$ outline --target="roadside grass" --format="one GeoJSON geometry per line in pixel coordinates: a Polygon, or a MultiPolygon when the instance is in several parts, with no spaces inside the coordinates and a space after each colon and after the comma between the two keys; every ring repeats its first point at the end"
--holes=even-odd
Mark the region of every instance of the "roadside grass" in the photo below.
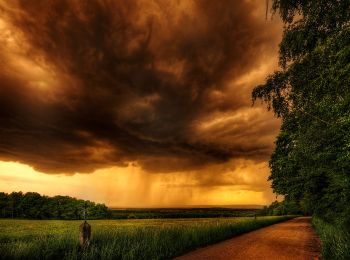
{"type": "Polygon", "coordinates": [[[344,230],[340,228],[327,223],[316,217],[313,217],[312,222],[315,229],[321,240],[322,248],[322,256],[324,260],[346,260],[350,259],[350,234],[344,230]]]}
{"type": "Polygon", "coordinates": [[[82,252],[78,246],[78,227],[81,221],[56,221],[24,220],[0,220],[0,257],[4,259],[169,259],[187,252],[196,248],[224,240],[240,234],[292,218],[295,216],[279,216],[275,217],[259,217],[255,219],[250,217],[242,218],[223,218],[174,220],[170,219],[154,220],[103,220],[89,221],[92,227],[92,238],[89,248],[82,252]]]}

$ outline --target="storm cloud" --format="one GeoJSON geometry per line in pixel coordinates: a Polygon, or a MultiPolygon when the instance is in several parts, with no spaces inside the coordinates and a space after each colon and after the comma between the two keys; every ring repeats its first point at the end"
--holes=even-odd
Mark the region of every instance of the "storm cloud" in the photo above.
{"type": "Polygon", "coordinates": [[[267,26],[261,1],[207,0],[164,1],[160,0],[107,0],[103,1],[63,0],[58,1],[19,0],[0,2],[0,160],[17,161],[28,164],[41,171],[52,173],[92,172],[99,168],[135,164],[150,172],[167,172],[199,169],[205,165],[218,164],[242,158],[259,162],[266,160],[273,149],[273,139],[280,124],[258,107],[251,108],[250,92],[255,83],[256,71],[270,65],[269,60],[274,55],[280,35],[277,23],[271,23],[267,26]]]}

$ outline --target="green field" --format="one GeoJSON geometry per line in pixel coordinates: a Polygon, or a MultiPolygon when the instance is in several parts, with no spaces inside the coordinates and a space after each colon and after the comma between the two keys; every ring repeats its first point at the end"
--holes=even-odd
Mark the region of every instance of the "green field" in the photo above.
{"type": "Polygon", "coordinates": [[[154,219],[132,220],[93,220],[89,221],[92,227],[92,236],[91,243],[88,249],[82,252],[78,245],[78,228],[82,221],[44,220],[22,220],[0,219],[0,257],[6,259],[103,259],[168,259],[199,247],[230,238],[236,235],[292,218],[292,216],[280,216],[278,217],[259,217],[255,219],[251,217],[186,219],[154,219]]]}

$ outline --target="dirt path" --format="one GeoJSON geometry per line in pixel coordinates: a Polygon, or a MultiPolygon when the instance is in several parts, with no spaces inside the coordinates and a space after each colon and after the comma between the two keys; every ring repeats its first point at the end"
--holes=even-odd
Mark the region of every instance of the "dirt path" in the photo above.
{"type": "Polygon", "coordinates": [[[177,258],[178,260],[211,259],[240,259],[244,260],[249,259],[287,260],[312,259],[318,259],[319,251],[319,243],[311,225],[311,218],[305,217],[301,217],[247,233],[226,241],[193,251],[183,256],[177,258]]]}

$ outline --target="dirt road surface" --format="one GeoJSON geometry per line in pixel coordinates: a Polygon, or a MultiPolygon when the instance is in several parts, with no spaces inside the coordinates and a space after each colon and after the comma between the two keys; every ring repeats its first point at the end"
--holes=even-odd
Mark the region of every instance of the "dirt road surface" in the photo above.
{"type": "Polygon", "coordinates": [[[320,247],[318,239],[311,225],[311,218],[307,217],[301,217],[267,227],[248,233],[239,236],[216,244],[193,251],[183,256],[176,258],[178,260],[202,260],[206,259],[221,260],[235,259],[246,260],[255,259],[278,260],[289,260],[318,259],[320,247]]]}

